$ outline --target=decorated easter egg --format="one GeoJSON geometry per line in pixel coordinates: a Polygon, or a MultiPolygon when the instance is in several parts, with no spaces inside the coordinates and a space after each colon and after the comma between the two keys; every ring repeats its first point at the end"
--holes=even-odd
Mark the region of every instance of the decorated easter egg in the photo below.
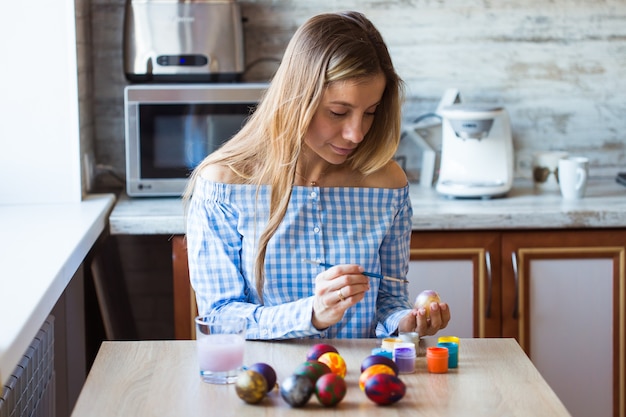
{"type": "Polygon", "coordinates": [[[340,402],[345,396],[347,392],[347,386],[343,377],[331,372],[323,375],[317,380],[315,387],[315,393],[318,400],[321,404],[328,407],[333,406],[340,402]]]}
{"type": "Polygon", "coordinates": [[[388,374],[381,373],[372,376],[368,378],[365,384],[365,392],[367,397],[378,405],[387,405],[392,404],[400,400],[406,394],[406,386],[397,376],[388,374]]]}
{"type": "Polygon", "coordinates": [[[297,408],[305,405],[313,394],[315,386],[307,376],[301,375],[291,375],[283,380],[279,389],[281,397],[292,407],[297,408]]]}
{"type": "Polygon", "coordinates": [[[382,364],[375,364],[365,369],[361,374],[359,378],[359,386],[361,390],[365,390],[365,385],[368,379],[373,376],[382,373],[396,376],[397,375],[394,370],[390,367],[386,365],[382,364]]]}
{"type": "Polygon", "coordinates": [[[312,346],[309,350],[306,356],[306,360],[316,360],[323,354],[327,352],[333,352],[338,353],[337,349],[333,346],[328,344],[320,343],[312,346]]]}
{"type": "Polygon", "coordinates": [[[330,368],[332,372],[337,374],[342,377],[346,377],[345,376],[347,372],[347,367],[344,359],[336,352],[327,352],[323,354],[317,359],[321,362],[326,364],[330,368]]]}
{"type": "Polygon", "coordinates": [[[417,296],[415,302],[414,307],[418,309],[424,308],[426,312],[426,317],[430,317],[430,307],[433,302],[439,303],[441,301],[440,297],[436,291],[430,290],[424,290],[417,296]]]}
{"type": "Polygon", "coordinates": [[[235,386],[236,392],[239,397],[247,403],[251,404],[255,404],[261,401],[265,396],[267,392],[267,382],[264,376],[256,371],[246,370],[239,375],[236,381],[235,386]]]}
{"type": "Polygon", "coordinates": [[[306,376],[310,379],[313,384],[315,384],[319,377],[327,373],[331,373],[331,369],[328,365],[317,360],[307,360],[299,365],[294,371],[293,373],[297,375],[302,375],[306,376]]]}
{"type": "Polygon", "coordinates": [[[386,365],[393,369],[396,375],[397,375],[399,371],[396,363],[391,359],[385,356],[381,355],[370,355],[363,360],[361,364],[361,372],[365,371],[368,368],[373,365],[380,364],[386,365]]]}
{"type": "Polygon", "coordinates": [[[277,376],[275,371],[269,364],[259,362],[252,365],[247,368],[250,370],[255,371],[259,373],[265,377],[267,384],[267,392],[269,392],[274,388],[276,384],[277,376]]]}

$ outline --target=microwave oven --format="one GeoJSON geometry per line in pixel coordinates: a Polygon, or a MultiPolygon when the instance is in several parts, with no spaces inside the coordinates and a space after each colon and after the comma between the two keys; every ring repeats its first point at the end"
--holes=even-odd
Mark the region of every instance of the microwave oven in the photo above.
{"type": "Polygon", "coordinates": [[[264,83],[213,83],[209,84],[156,84],[130,85],[125,87],[124,96],[126,163],[126,192],[130,197],[181,196],[193,169],[208,155],[233,136],[243,125],[260,100],[267,87],[264,83]]]}

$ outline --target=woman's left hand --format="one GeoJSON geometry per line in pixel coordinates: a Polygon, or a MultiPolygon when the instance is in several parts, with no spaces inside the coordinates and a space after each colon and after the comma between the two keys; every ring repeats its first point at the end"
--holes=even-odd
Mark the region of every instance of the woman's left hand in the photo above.
{"type": "Polygon", "coordinates": [[[401,332],[417,332],[420,336],[428,336],[436,334],[440,330],[445,328],[448,324],[451,317],[449,307],[447,303],[439,303],[433,302],[430,307],[430,316],[426,317],[426,310],[423,308],[412,310],[400,321],[398,331],[401,332]]]}

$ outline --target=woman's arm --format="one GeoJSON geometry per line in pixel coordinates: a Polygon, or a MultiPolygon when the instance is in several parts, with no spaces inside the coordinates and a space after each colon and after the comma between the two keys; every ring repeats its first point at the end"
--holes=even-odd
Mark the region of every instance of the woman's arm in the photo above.
{"type": "MultiPolygon", "coordinates": [[[[253,284],[255,278],[244,275],[242,261],[243,239],[237,228],[240,216],[237,208],[225,201],[203,197],[204,193],[200,191],[192,197],[187,215],[187,243],[190,278],[192,286],[195,290],[199,313],[203,314],[218,311],[222,314],[245,316],[248,320],[247,339],[277,339],[312,336],[321,333],[311,325],[311,317],[313,309],[313,297],[308,297],[298,300],[270,307],[263,306],[253,284]]],[[[208,182],[199,180],[199,187],[209,187],[208,182]]]]}

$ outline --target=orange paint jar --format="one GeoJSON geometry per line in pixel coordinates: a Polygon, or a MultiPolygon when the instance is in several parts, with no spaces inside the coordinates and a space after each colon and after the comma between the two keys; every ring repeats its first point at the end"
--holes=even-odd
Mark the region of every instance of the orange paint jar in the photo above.
{"type": "Polygon", "coordinates": [[[428,347],[426,352],[427,364],[427,368],[430,373],[448,373],[448,359],[449,353],[447,348],[441,347],[428,347]]]}

